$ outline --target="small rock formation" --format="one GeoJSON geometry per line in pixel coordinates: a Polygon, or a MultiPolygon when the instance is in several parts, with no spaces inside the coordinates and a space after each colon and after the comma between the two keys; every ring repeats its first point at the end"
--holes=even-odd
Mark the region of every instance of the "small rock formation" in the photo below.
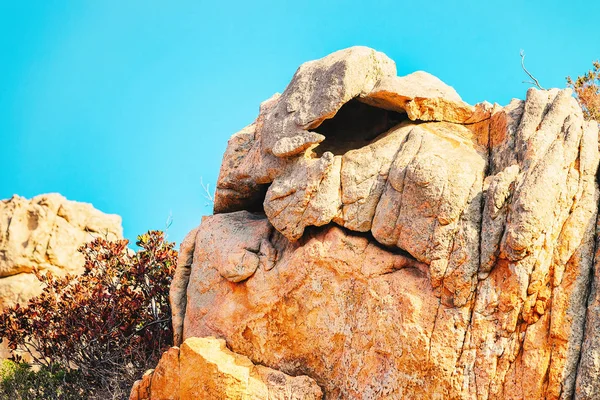
{"type": "MultiPolygon", "coordinates": [[[[600,265],[594,261],[600,239],[597,215],[600,194],[596,178],[599,163],[598,124],[586,121],[570,90],[529,90],[525,100],[514,100],[505,107],[483,103],[471,107],[450,87],[423,71],[397,78],[394,61],[371,49],[356,46],[301,65],[284,92],[262,103],[256,121],[229,139],[215,193],[215,215],[209,216],[183,241],[171,295],[176,345],[189,338],[213,336],[225,339],[232,351],[287,374],[311,376],[321,387],[327,399],[595,399],[600,398],[600,265]]],[[[181,381],[193,372],[180,372],[181,381]]]]}
{"type": "Polygon", "coordinates": [[[84,257],[76,250],[83,244],[99,236],[112,240],[122,238],[121,217],[105,214],[95,209],[91,204],[69,201],[59,194],[46,194],[37,196],[30,200],[15,195],[10,199],[0,201],[0,310],[18,303],[22,304],[41,292],[41,284],[33,273],[33,268],[37,268],[41,271],[50,271],[54,274],[77,273],[83,272],[84,257]]]}
{"type": "Polygon", "coordinates": [[[245,400],[321,400],[323,394],[318,385],[311,379],[305,376],[293,377],[260,365],[255,366],[248,358],[231,352],[227,348],[223,339],[207,338],[189,338],[180,347],[173,347],[165,352],[155,370],[148,371],[141,380],[135,383],[129,400],[148,400],[152,399],[171,400],[220,399],[245,400]]]}

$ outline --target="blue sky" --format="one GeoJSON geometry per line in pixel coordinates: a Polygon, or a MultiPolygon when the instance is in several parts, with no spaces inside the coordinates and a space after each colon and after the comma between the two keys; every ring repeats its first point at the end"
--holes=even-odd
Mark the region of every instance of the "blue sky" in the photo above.
{"type": "Polygon", "coordinates": [[[483,1],[295,1],[291,2],[205,1],[18,1],[0,0],[0,199],[17,194],[28,197],[47,192],[59,192],[73,200],[89,202],[101,210],[122,215],[126,237],[131,239],[149,229],[163,229],[168,215],[173,214],[169,237],[177,242],[211,210],[203,194],[200,179],[214,188],[222,154],[229,136],[255,119],[261,101],[284,89],[297,67],[304,62],[353,45],[365,45],[380,50],[396,61],[400,76],[421,69],[432,73],[454,87],[468,103],[486,100],[506,104],[514,97],[524,98],[526,88],[518,51],[525,48],[527,66],[546,87],[564,87],[566,75],[583,74],[600,55],[600,1],[518,1],[489,2],[483,1]]]}

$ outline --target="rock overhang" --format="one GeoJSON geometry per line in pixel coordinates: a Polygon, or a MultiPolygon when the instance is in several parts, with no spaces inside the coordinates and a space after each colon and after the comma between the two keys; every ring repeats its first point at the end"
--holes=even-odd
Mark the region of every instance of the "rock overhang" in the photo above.
{"type": "Polygon", "coordinates": [[[180,339],[196,335],[224,336],[235,351],[286,373],[305,373],[318,380],[331,398],[356,398],[358,393],[443,395],[453,398],[501,398],[510,393],[519,398],[563,398],[575,393],[575,376],[582,376],[578,386],[587,393],[600,393],[593,383],[596,334],[591,331],[577,371],[585,322],[585,309],[596,238],[594,233],[598,204],[598,126],[585,120],[569,90],[528,91],[526,100],[515,100],[505,107],[483,103],[471,106],[463,102],[454,90],[425,72],[398,78],[392,61],[368,48],[350,48],[301,66],[284,92],[262,103],[256,121],[231,138],[223,160],[215,197],[215,213],[185,239],[172,291],[175,333],[180,339]],[[348,108],[351,114],[366,112],[373,116],[372,130],[330,151],[319,150],[329,136],[341,137],[345,121],[336,121],[348,108]],[[339,364],[346,354],[353,354],[346,365],[339,364]]]}
{"type": "Polygon", "coordinates": [[[224,157],[217,185],[214,208],[216,213],[244,210],[264,211],[271,224],[290,241],[299,240],[307,226],[322,226],[333,223],[355,232],[370,232],[382,246],[397,246],[420,262],[445,264],[449,243],[444,231],[453,232],[464,209],[480,193],[487,163],[489,122],[494,108],[488,102],[472,106],[463,102],[455,90],[430,74],[421,71],[397,78],[395,63],[383,54],[365,47],[354,47],[336,52],[322,59],[305,63],[298,70],[283,93],[262,103],[257,121],[231,137],[224,157]],[[397,206],[405,185],[422,204],[405,204],[402,212],[397,206]],[[420,240],[407,243],[406,236],[422,235],[420,240]],[[448,201],[444,202],[444,190],[448,191],[448,201]]]}

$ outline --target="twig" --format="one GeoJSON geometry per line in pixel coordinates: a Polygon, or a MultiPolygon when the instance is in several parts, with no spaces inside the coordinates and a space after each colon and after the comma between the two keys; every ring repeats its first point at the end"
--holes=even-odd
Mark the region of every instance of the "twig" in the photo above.
{"type": "Polygon", "coordinates": [[[170,209],[169,214],[165,223],[165,234],[167,233],[173,222],[172,209],[171,211],[170,209]]]}
{"type": "Polygon", "coordinates": [[[538,89],[543,90],[545,90],[540,84],[538,80],[527,70],[524,64],[525,53],[524,50],[520,50],[521,64],[522,68],[527,75],[533,80],[531,81],[523,81],[523,83],[529,83],[535,85],[538,89]]]}
{"type": "Polygon", "coordinates": [[[214,203],[214,199],[209,189],[209,184],[204,185],[206,184],[203,183],[203,179],[201,176],[200,181],[200,183],[202,188],[204,191],[203,197],[205,197],[210,203],[214,203]]]}
{"type": "Polygon", "coordinates": [[[146,329],[151,326],[157,324],[161,323],[168,322],[172,319],[170,317],[165,319],[159,320],[155,320],[151,322],[150,322],[138,329],[134,332],[128,336],[126,338],[127,341],[133,337],[133,336],[138,334],[146,329]]]}

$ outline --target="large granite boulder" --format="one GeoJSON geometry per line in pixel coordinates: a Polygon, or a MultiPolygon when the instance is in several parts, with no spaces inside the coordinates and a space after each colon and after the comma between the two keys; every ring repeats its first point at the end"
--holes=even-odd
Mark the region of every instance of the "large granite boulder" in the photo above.
{"type": "Polygon", "coordinates": [[[570,90],[529,90],[525,100],[514,100],[505,107],[483,103],[471,107],[450,87],[424,71],[397,78],[393,61],[372,49],[355,46],[301,66],[284,92],[263,103],[256,121],[231,138],[222,163],[215,196],[215,215],[207,217],[182,243],[179,262],[171,290],[176,345],[189,338],[213,336],[224,339],[231,350],[257,363],[290,375],[308,375],[320,385],[327,399],[535,399],[600,398],[600,315],[599,266],[593,262],[598,240],[597,216],[599,193],[596,177],[599,161],[597,122],[586,122],[570,90]]]}
{"type": "Polygon", "coordinates": [[[59,275],[69,273],[83,273],[84,256],[76,250],[82,245],[98,236],[112,240],[122,238],[121,218],[116,215],[103,214],[90,204],[70,201],[57,193],[36,196],[30,200],[15,195],[10,199],[0,201],[0,309],[20,303],[25,303],[32,297],[41,291],[41,284],[33,273],[33,268],[59,275]]]}
{"type": "Polygon", "coordinates": [[[259,365],[254,365],[247,357],[236,354],[227,349],[223,339],[207,338],[188,338],[180,348],[174,346],[165,352],[156,368],[147,372],[142,379],[135,383],[130,396],[130,400],[185,400],[208,399],[265,400],[321,400],[323,395],[321,389],[313,380],[306,376],[292,377],[281,372],[259,365]]]}

